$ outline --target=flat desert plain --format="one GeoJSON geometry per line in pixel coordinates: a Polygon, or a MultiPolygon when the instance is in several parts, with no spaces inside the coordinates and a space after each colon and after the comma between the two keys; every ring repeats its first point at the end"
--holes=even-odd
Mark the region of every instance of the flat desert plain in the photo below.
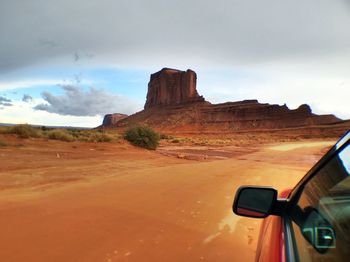
{"type": "Polygon", "coordinates": [[[116,261],[253,261],[255,254],[261,220],[239,217],[232,214],[231,207],[236,189],[241,185],[270,185],[280,190],[293,187],[305,173],[326,151],[336,141],[304,141],[242,146],[203,146],[161,145],[157,151],[149,151],[133,147],[125,142],[115,143],[100,143],[68,142],[34,139],[21,139],[3,135],[0,151],[0,261],[48,262],[61,261],[107,262],[116,261]]]}

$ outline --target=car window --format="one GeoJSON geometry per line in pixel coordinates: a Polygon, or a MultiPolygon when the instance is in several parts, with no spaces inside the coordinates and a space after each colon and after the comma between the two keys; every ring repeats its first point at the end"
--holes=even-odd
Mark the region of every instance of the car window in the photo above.
{"type": "Polygon", "coordinates": [[[350,146],[348,145],[323,166],[316,174],[305,186],[292,212],[293,228],[298,254],[301,261],[348,261],[350,254],[350,250],[349,246],[350,240],[350,146]]]}

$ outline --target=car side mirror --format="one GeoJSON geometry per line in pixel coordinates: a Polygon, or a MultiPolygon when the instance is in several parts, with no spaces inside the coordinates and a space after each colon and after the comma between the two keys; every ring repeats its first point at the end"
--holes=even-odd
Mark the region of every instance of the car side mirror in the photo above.
{"type": "Polygon", "coordinates": [[[261,187],[243,186],[238,189],[236,193],[235,199],[233,205],[233,212],[237,215],[255,218],[264,218],[271,214],[274,206],[277,201],[277,192],[275,189],[268,187],[261,187]]]}

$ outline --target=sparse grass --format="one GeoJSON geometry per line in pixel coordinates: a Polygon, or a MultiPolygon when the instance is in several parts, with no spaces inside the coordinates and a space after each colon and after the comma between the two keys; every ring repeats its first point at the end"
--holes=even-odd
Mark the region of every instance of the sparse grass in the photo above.
{"type": "Polygon", "coordinates": [[[120,136],[117,133],[107,132],[100,130],[70,130],[71,134],[77,141],[92,142],[117,142],[120,140],[120,136]]]}
{"type": "Polygon", "coordinates": [[[33,127],[27,124],[19,124],[21,125],[17,125],[7,128],[6,134],[7,133],[12,134],[16,134],[18,137],[23,138],[31,138],[31,137],[35,138],[42,137],[42,135],[39,129],[33,127]]]}
{"type": "Polygon", "coordinates": [[[129,128],[125,133],[124,138],[128,141],[134,145],[148,149],[153,150],[154,150],[158,147],[160,138],[160,135],[154,131],[154,130],[147,126],[143,126],[139,125],[141,126],[137,126],[129,128]]]}
{"type": "Polygon", "coordinates": [[[117,142],[120,140],[120,136],[118,134],[114,133],[115,134],[111,133],[104,132],[100,130],[82,130],[70,129],[72,130],[66,129],[55,129],[47,132],[47,136],[49,139],[53,139],[65,141],[69,142],[73,141],[90,142],[117,142]]]}
{"type": "Polygon", "coordinates": [[[91,142],[110,142],[114,140],[112,139],[114,139],[112,135],[105,133],[93,132],[95,133],[89,133],[88,141],[91,142]]]}
{"type": "Polygon", "coordinates": [[[0,134],[6,134],[8,131],[8,127],[4,126],[0,126],[0,134]]]}
{"type": "Polygon", "coordinates": [[[0,134],[14,134],[21,138],[44,138],[63,141],[70,142],[74,141],[89,142],[117,142],[121,139],[120,135],[115,132],[111,131],[106,132],[101,130],[89,130],[69,129],[63,128],[57,129],[53,129],[45,126],[39,127],[35,127],[25,124],[18,125],[7,127],[0,127],[0,134]]]}
{"type": "Polygon", "coordinates": [[[47,132],[47,136],[49,139],[58,140],[69,142],[76,140],[74,138],[67,129],[55,129],[47,132]]]}

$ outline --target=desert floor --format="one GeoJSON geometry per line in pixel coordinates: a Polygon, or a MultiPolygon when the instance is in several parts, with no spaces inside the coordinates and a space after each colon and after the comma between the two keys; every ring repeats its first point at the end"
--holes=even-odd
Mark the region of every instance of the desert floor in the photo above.
{"type": "Polygon", "coordinates": [[[303,141],[253,146],[202,146],[162,145],[156,152],[136,148],[125,143],[94,143],[49,141],[28,139],[22,140],[9,136],[0,139],[5,142],[0,148],[0,261],[51,261],[107,261],[253,261],[257,242],[260,220],[239,217],[232,214],[231,207],[236,189],[241,185],[270,185],[280,190],[292,187],[335,141],[303,141]]]}

